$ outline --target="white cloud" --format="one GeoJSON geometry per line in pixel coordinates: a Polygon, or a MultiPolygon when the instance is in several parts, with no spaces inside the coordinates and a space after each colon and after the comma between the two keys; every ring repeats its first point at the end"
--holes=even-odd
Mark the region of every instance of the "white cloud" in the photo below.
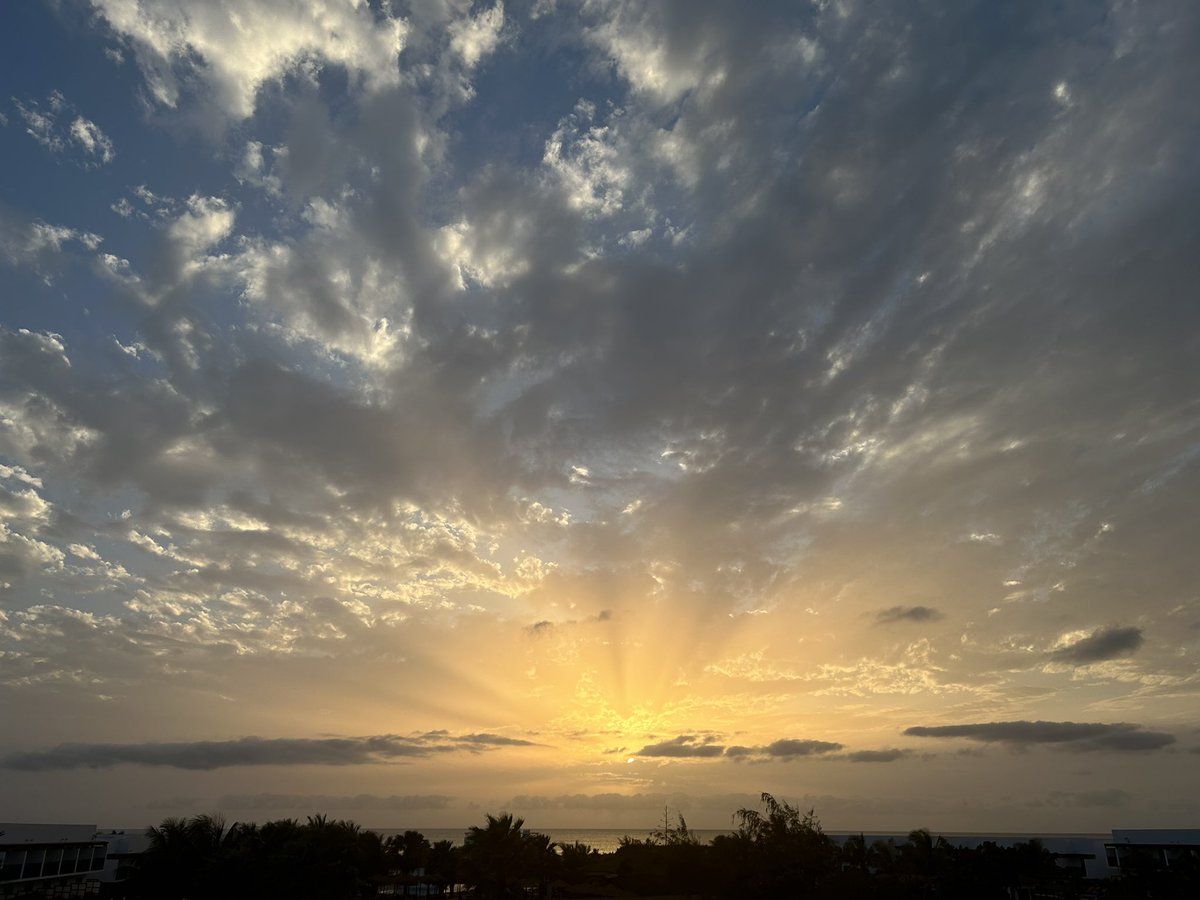
{"type": "Polygon", "coordinates": [[[595,113],[595,106],[585,101],[578,104],[574,113],[562,121],[545,145],[543,163],[556,175],[571,206],[590,215],[610,216],[622,210],[626,192],[633,178],[615,138],[613,126],[590,125],[595,113]]]}
{"type": "Polygon", "coordinates": [[[194,257],[209,249],[227,237],[232,231],[236,216],[235,212],[228,202],[220,198],[192,195],[187,202],[187,211],[168,226],[167,232],[171,239],[190,257],[194,257]]]}
{"type": "Polygon", "coordinates": [[[655,9],[616,0],[610,3],[591,0],[584,6],[596,12],[599,23],[591,29],[589,37],[606,51],[634,90],[661,104],[672,102],[697,85],[705,76],[705,47],[694,47],[690,53],[672,53],[668,48],[664,31],[655,20],[655,9]]]}
{"type": "Polygon", "coordinates": [[[116,156],[112,141],[97,125],[81,116],[77,116],[71,124],[70,131],[72,137],[89,155],[99,157],[100,161],[105,164],[111,162],[116,156]]]}
{"type": "Polygon", "coordinates": [[[411,335],[411,303],[405,281],[388,260],[371,252],[357,236],[352,208],[347,204],[314,199],[300,216],[311,227],[293,242],[272,242],[259,239],[247,240],[230,264],[263,331],[278,335],[287,345],[307,345],[323,357],[339,356],[375,369],[399,364],[411,335]]]}
{"type": "Polygon", "coordinates": [[[14,103],[26,126],[26,132],[51,153],[61,153],[72,147],[78,148],[83,153],[83,160],[75,160],[85,168],[112,162],[117,155],[112,141],[97,124],[77,113],[69,125],[61,125],[59,120],[62,113],[75,111],[73,106],[59,91],[53,91],[44,102],[44,106],[33,100],[29,100],[24,103],[14,98],[14,103]]]}
{"type": "Polygon", "coordinates": [[[521,220],[509,221],[508,241],[495,240],[495,229],[475,226],[465,220],[440,228],[433,245],[443,261],[456,271],[459,290],[465,290],[467,279],[487,288],[505,286],[528,271],[530,264],[523,245],[528,236],[529,224],[521,220]]]}
{"type": "Polygon", "coordinates": [[[59,152],[65,147],[64,142],[61,136],[56,133],[56,122],[53,112],[43,112],[36,101],[28,100],[28,106],[14,99],[14,103],[26,126],[26,133],[48,150],[52,152],[59,152]]]}
{"type": "Polygon", "coordinates": [[[6,216],[0,208],[0,263],[16,267],[28,267],[41,276],[46,284],[52,283],[57,270],[61,267],[65,253],[64,244],[77,243],[92,252],[101,244],[102,238],[94,233],[39,221],[30,222],[6,216]]]}
{"type": "Polygon", "coordinates": [[[94,5],[113,29],[131,43],[156,101],[174,107],[180,98],[179,69],[188,69],[210,84],[216,104],[233,119],[245,119],[254,112],[258,90],[264,83],[303,69],[305,65],[327,63],[343,66],[368,90],[377,90],[399,84],[398,55],[404,46],[406,24],[387,13],[377,13],[363,0],[255,0],[251,3],[225,0],[197,3],[182,0],[93,0],[94,5]]]}
{"type": "Polygon", "coordinates": [[[505,20],[504,3],[497,3],[494,7],[481,11],[478,15],[462,19],[451,24],[449,28],[451,50],[461,58],[467,69],[473,69],[485,57],[491,54],[497,46],[505,20]]]}

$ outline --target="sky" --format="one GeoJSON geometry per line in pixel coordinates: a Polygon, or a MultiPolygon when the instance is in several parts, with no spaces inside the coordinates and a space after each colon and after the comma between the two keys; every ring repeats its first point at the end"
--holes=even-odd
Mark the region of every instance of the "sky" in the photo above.
{"type": "Polygon", "coordinates": [[[721,827],[765,791],[814,811],[826,828],[1062,832],[1195,825],[1200,818],[1200,301],[1199,5],[1190,0],[991,3],[558,0],[30,0],[0,11],[0,807],[6,819],[136,825],[209,811],[247,822],[322,812],[377,827],[457,827],[507,809],[534,826],[654,827],[665,805],[697,827],[721,827]]]}

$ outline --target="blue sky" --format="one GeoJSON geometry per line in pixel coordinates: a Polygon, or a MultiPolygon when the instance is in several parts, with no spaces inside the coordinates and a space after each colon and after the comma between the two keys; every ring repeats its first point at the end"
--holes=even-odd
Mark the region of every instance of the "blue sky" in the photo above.
{"type": "Polygon", "coordinates": [[[1200,798],[1185,789],[1200,746],[1196,532],[1200,445],[1197,274],[1197,12],[1189,2],[1018,4],[628,2],[624,1],[60,0],[11,5],[1,13],[0,181],[0,717],[0,803],[11,818],[135,822],[218,809],[237,819],[326,811],[382,825],[457,825],[506,807],[538,826],[652,824],[666,802],[698,826],[720,826],[763,790],[812,806],[831,828],[1083,830],[1194,823],[1200,798]]]}

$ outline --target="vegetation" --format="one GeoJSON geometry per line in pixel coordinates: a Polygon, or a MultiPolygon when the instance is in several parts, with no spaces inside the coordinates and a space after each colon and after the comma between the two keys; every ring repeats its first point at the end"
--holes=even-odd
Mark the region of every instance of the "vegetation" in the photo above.
{"type": "Polygon", "coordinates": [[[390,894],[464,894],[484,900],[518,897],[659,896],[714,898],[780,897],[851,900],[918,900],[955,897],[992,898],[1106,896],[1111,898],[1200,896],[1200,871],[1187,860],[1166,873],[1148,860],[1144,867],[1103,883],[1088,882],[1056,865],[1054,857],[1036,839],[1007,848],[989,842],[975,848],[957,847],[923,829],[910,832],[905,842],[868,842],[859,834],[839,843],[824,833],[816,816],[763,793],[761,809],[739,809],[734,816],[735,831],[702,845],[680,814],[674,823],[665,811],[662,826],[644,840],[625,838],[613,854],[600,854],[585,844],[555,845],[548,836],[524,829],[524,821],[509,814],[488,815],[484,825],[470,828],[460,848],[445,840],[432,844],[419,832],[409,831],[383,839],[349,821],[310,816],[304,824],[294,820],[228,826],[218,815],[166,820],[146,833],[151,841],[112,896],[138,900],[284,900],[338,900],[390,894]]]}
{"type": "Polygon", "coordinates": [[[294,820],[273,821],[261,826],[241,823],[228,827],[221,817],[202,815],[188,820],[167,818],[159,827],[148,829],[150,844],[131,869],[124,894],[129,898],[207,900],[250,898],[331,898],[353,898],[375,895],[374,877],[388,870],[388,854],[379,836],[353,823],[321,816],[309,817],[303,825],[294,820]]]}

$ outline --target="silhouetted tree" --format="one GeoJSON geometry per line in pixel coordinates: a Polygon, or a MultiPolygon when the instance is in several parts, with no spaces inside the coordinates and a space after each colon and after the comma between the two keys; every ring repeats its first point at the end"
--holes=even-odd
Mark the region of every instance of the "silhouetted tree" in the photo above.
{"type": "Polygon", "coordinates": [[[457,883],[460,852],[449,839],[434,842],[430,848],[427,874],[438,883],[443,892],[457,883]]]}
{"type": "Polygon", "coordinates": [[[812,893],[815,887],[830,876],[837,868],[838,849],[835,843],[824,834],[813,811],[805,813],[785,802],[778,801],[768,792],[760,795],[765,810],[739,809],[736,814],[738,838],[750,845],[748,859],[751,866],[745,877],[751,895],[802,896],[812,893]]]}
{"type": "MultiPolygon", "coordinates": [[[[974,848],[954,845],[924,829],[915,829],[899,847],[889,840],[867,846],[864,835],[851,835],[840,848],[821,829],[817,817],[763,793],[763,809],[739,809],[735,815],[736,831],[702,845],[680,814],[674,824],[667,809],[661,826],[646,840],[623,839],[615,854],[603,858],[584,843],[557,847],[548,836],[524,831],[524,821],[507,814],[487,817],[485,826],[471,828],[461,850],[447,840],[431,845],[419,832],[408,831],[385,840],[352,822],[316,815],[301,824],[291,819],[229,826],[217,815],[167,819],[147,831],[149,847],[131,867],[123,895],[133,900],[354,900],[375,895],[377,877],[389,872],[409,874],[424,866],[429,877],[443,888],[464,881],[474,886],[476,897],[492,900],[528,895],[533,888],[544,898],[558,875],[578,884],[602,868],[617,875],[619,886],[633,893],[737,897],[782,897],[815,900],[908,900],[967,897],[977,900],[1003,900],[1031,896],[1068,900],[1099,895],[1094,885],[1085,887],[1078,871],[1063,870],[1037,839],[1003,847],[988,841],[974,848]]],[[[1105,882],[1102,895],[1113,900],[1151,897],[1172,900],[1200,897],[1200,855],[1179,851],[1168,860],[1158,853],[1132,854],[1123,875],[1105,882]]]]}
{"type": "Polygon", "coordinates": [[[594,874],[596,865],[600,858],[600,854],[596,849],[585,843],[579,841],[569,844],[558,844],[561,860],[561,873],[565,881],[572,884],[582,883],[594,874]]]}
{"type": "Polygon", "coordinates": [[[465,837],[462,856],[463,870],[467,881],[473,884],[482,898],[502,898],[521,893],[520,880],[526,873],[522,833],[524,819],[516,819],[507,812],[499,816],[487,815],[485,827],[472,826],[465,837]]]}
{"type": "Polygon", "coordinates": [[[536,880],[539,897],[548,897],[550,884],[559,872],[561,867],[559,858],[555,850],[555,845],[549,836],[531,831],[522,835],[522,850],[526,876],[536,880]]]}

